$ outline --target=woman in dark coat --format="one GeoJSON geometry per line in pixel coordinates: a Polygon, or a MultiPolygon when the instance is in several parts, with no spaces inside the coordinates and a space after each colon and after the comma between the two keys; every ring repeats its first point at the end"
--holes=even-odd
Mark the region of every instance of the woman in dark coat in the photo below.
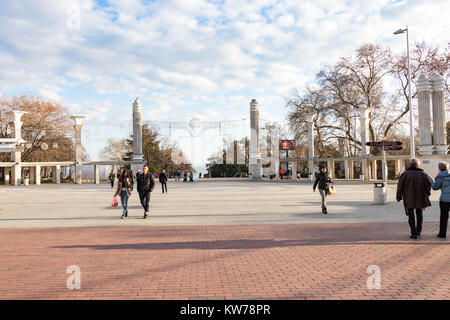
{"type": "Polygon", "coordinates": [[[320,171],[317,175],[316,179],[313,186],[313,190],[315,193],[316,189],[317,185],[318,185],[319,192],[321,196],[322,204],[322,213],[327,214],[326,200],[328,184],[332,182],[328,175],[327,169],[326,166],[321,166],[320,171]]]}

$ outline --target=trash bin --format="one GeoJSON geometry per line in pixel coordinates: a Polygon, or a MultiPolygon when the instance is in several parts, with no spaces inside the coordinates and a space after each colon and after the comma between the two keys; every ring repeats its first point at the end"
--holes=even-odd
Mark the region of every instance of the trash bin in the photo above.
{"type": "Polygon", "coordinates": [[[385,183],[374,183],[374,204],[386,204],[387,202],[387,189],[384,184],[385,183]]]}

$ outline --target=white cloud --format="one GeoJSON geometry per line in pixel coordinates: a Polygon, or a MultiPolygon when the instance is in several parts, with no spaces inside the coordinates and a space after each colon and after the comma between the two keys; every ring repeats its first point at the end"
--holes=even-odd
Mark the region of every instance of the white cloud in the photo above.
{"type": "Polygon", "coordinates": [[[103,7],[93,0],[41,1],[23,0],[12,5],[6,1],[0,2],[0,87],[4,94],[34,93],[63,102],[74,112],[85,112],[93,119],[86,121],[87,127],[95,123],[119,126],[118,132],[122,133],[128,130],[118,118],[128,118],[131,104],[135,97],[142,97],[146,119],[189,117],[196,114],[206,117],[248,117],[248,102],[254,97],[260,101],[265,117],[284,119],[286,114],[285,102],[292,88],[300,88],[314,81],[315,72],[326,64],[333,64],[339,57],[349,55],[364,42],[376,42],[390,46],[395,54],[405,50],[405,39],[391,34],[395,30],[409,23],[411,42],[424,40],[431,45],[447,45],[450,27],[447,23],[450,1],[392,0],[337,1],[333,0],[300,1],[296,0],[242,0],[208,1],[204,0],[130,1],[110,0],[107,7],[103,7]],[[68,29],[69,9],[78,5],[81,14],[80,29],[68,29]]]}

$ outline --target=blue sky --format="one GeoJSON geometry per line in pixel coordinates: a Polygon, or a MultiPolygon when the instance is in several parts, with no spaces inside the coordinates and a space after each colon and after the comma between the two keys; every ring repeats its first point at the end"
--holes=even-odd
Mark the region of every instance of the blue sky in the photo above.
{"type": "Polygon", "coordinates": [[[287,112],[285,104],[292,89],[303,89],[308,84],[314,83],[314,74],[324,65],[336,62],[339,57],[349,55],[364,42],[377,42],[384,46],[390,46],[395,54],[405,50],[405,38],[392,35],[392,31],[409,24],[412,42],[425,40],[430,45],[446,46],[448,41],[450,2],[443,0],[426,1],[412,0],[394,1],[386,0],[338,1],[334,0],[294,1],[261,0],[257,1],[235,0],[228,1],[182,0],[149,1],[91,0],[26,0],[13,2],[2,0],[0,6],[0,93],[8,96],[25,94],[36,95],[61,102],[74,114],[83,114],[88,116],[85,122],[85,144],[92,160],[96,160],[109,137],[117,138],[127,136],[130,132],[131,107],[135,96],[142,100],[145,120],[164,120],[183,121],[196,117],[202,120],[224,120],[248,118],[250,100],[254,98],[260,102],[261,117],[265,120],[283,122],[287,112]]]}

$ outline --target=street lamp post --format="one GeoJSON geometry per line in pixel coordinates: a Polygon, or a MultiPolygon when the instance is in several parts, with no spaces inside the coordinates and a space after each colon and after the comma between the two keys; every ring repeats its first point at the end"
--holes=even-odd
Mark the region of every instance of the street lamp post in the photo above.
{"type": "Polygon", "coordinates": [[[411,85],[410,64],[409,44],[409,40],[408,27],[407,25],[405,29],[399,29],[393,33],[396,35],[402,34],[406,32],[407,46],[407,65],[408,87],[408,95],[409,105],[410,125],[410,133],[411,155],[411,159],[415,159],[415,151],[414,132],[413,117],[411,91],[411,85]]]}

